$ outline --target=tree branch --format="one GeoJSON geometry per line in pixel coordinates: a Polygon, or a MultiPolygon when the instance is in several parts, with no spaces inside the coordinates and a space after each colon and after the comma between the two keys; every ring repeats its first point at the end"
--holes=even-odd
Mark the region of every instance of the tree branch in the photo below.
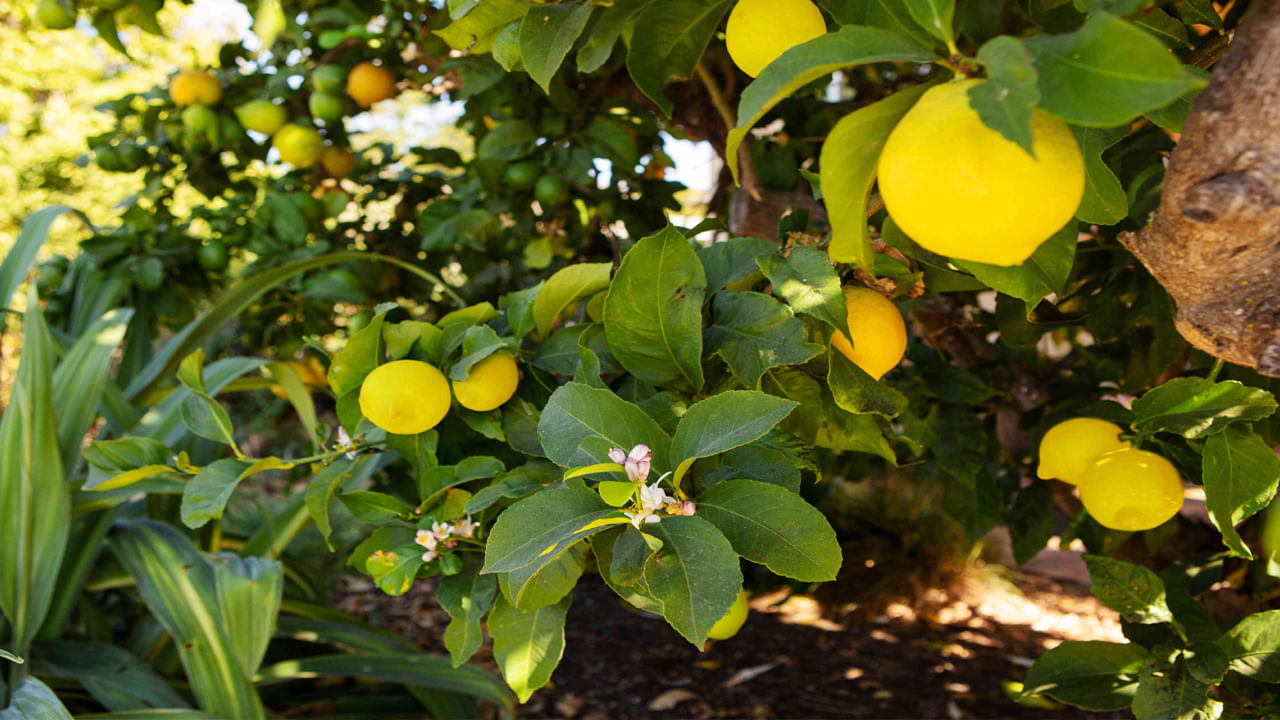
{"type": "Polygon", "coordinates": [[[1209,87],[1197,98],[1165,176],[1161,204],[1151,223],[1139,233],[1124,233],[1119,239],[1140,259],[1177,302],[1177,329],[1196,347],[1212,355],[1272,376],[1280,376],[1280,0],[1255,0],[1214,72],[1209,87]]]}

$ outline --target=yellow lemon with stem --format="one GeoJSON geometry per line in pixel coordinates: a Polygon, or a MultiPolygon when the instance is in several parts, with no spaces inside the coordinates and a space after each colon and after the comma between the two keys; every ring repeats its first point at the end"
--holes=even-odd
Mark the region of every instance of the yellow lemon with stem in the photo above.
{"type": "Polygon", "coordinates": [[[518,386],[519,376],[517,365],[513,356],[506,352],[497,352],[485,358],[473,366],[465,380],[453,382],[453,395],[463,407],[473,411],[486,412],[498,408],[513,396],[518,386]]]}
{"type": "Polygon", "coordinates": [[[825,34],[827,30],[825,19],[817,6],[809,0],[739,0],[730,14],[726,27],[726,43],[729,54],[736,65],[748,75],[755,77],[769,64],[791,48],[825,34]]]}
{"type": "Polygon", "coordinates": [[[713,625],[708,634],[708,639],[719,640],[728,639],[736,634],[744,624],[749,614],[749,608],[748,603],[749,595],[746,590],[741,590],[726,614],[713,625]]]}
{"type": "Polygon", "coordinates": [[[388,69],[368,62],[364,62],[354,67],[347,76],[346,92],[359,106],[367,108],[375,103],[395,96],[395,77],[388,69]]]}
{"type": "Polygon", "coordinates": [[[214,105],[222,98],[222,86],[216,77],[209,72],[187,70],[177,73],[170,81],[169,93],[172,100],[176,105],[184,106],[197,105],[214,105]]]}
{"type": "Polygon", "coordinates": [[[1078,480],[1081,501],[1088,512],[1098,523],[1108,528],[1125,531],[1138,531],[1151,529],[1163,524],[1177,514],[1184,501],[1184,486],[1178,471],[1168,460],[1152,452],[1130,448],[1126,448],[1104,454],[1078,480]]]}
{"type": "Polygon", "coordinates": [[[1039,449],[1038,476],[1043,479],[1055,478],[1075,485],[1079,477],[1092,468],[1096,460],[1104,454],[1112,451],[1131,447],[1131,443],[1120,439],[1122,429],[1113,423],[1093,418],[1075,418],[1055,424],[1042,438],[1039,449]]]}
{"type": "Polygon", "coordinates": [[[404,435],[415,435],[433,428],[445,417],[450,405],[448,380],[438,369],[428,363],[414,360],[400,360],[378,366],[363,380],[358,397],[360,411],[369,421],[390,433],[404,435]]]}
{"type": "Polygon", "coordinates": [[[895,305],[877,291],[861,287],[845,287],[844,291],[847,311],[847,320],[852,339],[838,331],[832,337],[831,346],[876,380],[898,365],[904,355],[907,343],[906,327],[901,314],[895,305]]]}
{"type": "Polygon", "coordinates": [[[889,135],[877,165],[880,192],[891,218],[910,238],[928,250],[951,258],[1005,266],[1020,265],[1046,240],[1072,220],[1081,201],[1085,185],[1084,161],[1078,143],[1065,122],[1037,108],[1032,119],[1033,155],[984,124],[969,102],[969,90],[985,80],[967,80],[946,83],[925,92],[889,135]]]}

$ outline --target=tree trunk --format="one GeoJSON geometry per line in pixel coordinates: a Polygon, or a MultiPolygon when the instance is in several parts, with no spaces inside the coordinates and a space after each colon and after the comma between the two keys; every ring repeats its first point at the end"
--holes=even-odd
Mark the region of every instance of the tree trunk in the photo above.
{"type": "Polygon", "coordinates": [[[1254,0],[1224,56],[1215,69],[1210,84],[1197,99],[1166,171],[1160,207],[1151,223],[1139,233],[1125,233],[1119,239],[1138,257],[1177,302],[1177,329],[1194,346],[1210,354],[1272,376],[1280,376],[1280,0],[1254,0]]]}

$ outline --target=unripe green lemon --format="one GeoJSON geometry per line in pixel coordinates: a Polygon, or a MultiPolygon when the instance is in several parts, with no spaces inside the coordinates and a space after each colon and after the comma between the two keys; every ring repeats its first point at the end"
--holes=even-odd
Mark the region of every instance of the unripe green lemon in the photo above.
{"type": "Polygon", "coordinates": [[[181,116],[184,127],[194,133],[207,133],[218,124],[218,115],[211,108],[201,105],[193,105],[184,109],[181,116]]]}
{"type": "Polygon", "coordinates": [[[890,216],[906,234],[924,248],[947,257],[1004,266],[1020,265],[1046,240],[1073,218],[1084,192],[1084,162],[1077,142],[1065,122],[1041,110],[1036,110],[1032,121],[1034,157],[984,124],[969,102],[968,91],[984,80],[949,82],[926,91],[890,134],[879,159],[879,188],[890,216]]]}
{"type": "Polygon", "coordinates": [[[1122,429],[1113,423],[1093,418],[1074,418],[1059,423],[1050,429],[1040,441],[1038,475],[1042,479],[1054,478],[1073,484],[1094,465],[1095,461],[1104,454],[1112,451],[1131,447],[1131,443],[1120,439],[1122,429]]]}
{"type": "Polygon", "coordinates": [[[1177,514],[1184,501],[1184,487],[1178,471],[1168,460],[1154,453],[1127,447],[1104,454],[1078,480],[1081,501],[1088,512],[1098,523],[1108,528],[1125,531],[1138,531],[1152,529],[1164,523],[1177,514]]]}
{"type": "Polygon", "coordinates": [[[222,88],[220,82],[212,73],[197,71],[184,71],[176,74],[171,80],[169,90],[171,98],[176,105],[214,105],[222,98],[222,88]]]}
{"type": "Polygon", "coordinates": [[[134,279],[139,288],[148,291],[153,291],[159,289],[163,283],[165,271],[163,263],[158,257],[148,257],[136,266],[134,273],[134,279]]]}
{"type": "Polygon", "coordinates": [[[311,84],[313,89],[318,92],[340,94],[347,79],[347,73],[344,67],[336,65],[324,65],[312,71],[311,84]]]}
{"type": "Polygon", "coordinates": [[[500,407],[514,395],[519,381],[519,372],[515,361],[511,354],[504,352],[498,352],[482,360],[471,368],[467,378],[453,383],[453,395],[463,407],[478,412],[486,412],[500,407]]]}
{"type": "Polygon", "coordinates": [[[119,152],[114,148],[108,145],[101,145],[94,149],[94,160],[97,165],[108,172],[118,172],[124,170],[124,166],[122,158],[119,152]]]}
{"type": "Polygon", "coordinates": [[[57,30],[67,29],[74,26],[76,19],[76,14],[67,3],[56,0],[38,0],[35,12],[37,18],[41,25],[48,29],[57,30]]]}
{"type": "Polygon", "coordinates": [[[228,265],[229,259],[227,247],[219,241],[211,241],[200,246],[197,251],[197,259],[200,265],[207,271],[218,271],[223,269],[228,265]]]}
{"type": "Polygon", "coordinates": [[[433,428],[445,417],[450,405],[448,381],[438,369],[427,363],[414,360],[399,360],[379,366],[366,377],[361,386],[358,399],[362,415],[375,425],[392,434],[415,435],[433,428]]]}
{"type": "Polygon", "coordinates": [[[728,639],[736,634],[744,624],[749,614],[749,607],[748,603],[749,595],[746,590],[741,590],[731,607],[724,616],[713,625],[708,634],[708,639],[721,640],[728,639]]]}
{"type": "Polygon", "coordinates": [[[809,0],[740,0],[735,6],[726,25],[726,43],[729,54],[737,66],[750,76],[755,77],[770,63],[789,49],[825,34],[827,30],[825,20],[817,6],[809,0]]]}
{"type": "Polygon", "coordinates": [[[853,340],[838,331],[832,336],[832,347],[876,380],[898,365],[904,355],[907,343],[906,327],[901,314],[893,303],[878,292],[864,287],[845,287],[844,292],[847,310],[847,321],[853,340]]]}
{"type": "Polygon", "coordinates": [[[539,203],[546,207],[557,206],[569,198],[569,188],[566,182],[555,175],[544,175],[538,179],[534,188],[535,197],[539,203]]]}
{"type": "Polygon", "coordinates": [[[382,100],[394,97],[396,93],[394,75],[384,67],[365,62],[358,65],[351,70],[347,77],[347,93],[361,108],[366,108],[382,100]]]}
{"type": "Polygon", "coordinates": [[[273,135],[282,128],[287,121],[287,112],[283,106],[277,105],[266,99],[259,99],[242,104],[235,111],[241,125],[246,129],[269,136],[273,135]]]}
{"type": "Polygon", "coordinates": [[[327,126],[341,121],[346,113],[346,100],[340,95],[317,91],[311,94],[308,105],[311,116],[316,119],[323,121],[327,126]]]}
{"type": "Polygon", "coordinates": [[[282,160],[298,168],[304,168],[313,165],[319,158],[323,149],[323,142],[319,133],[313,128],[296,125],[287,125],[278,131],[273,140],[273,145],[279,152],[282,160]]]}
{"type": "Polygon", "coordinates": [[[541,174],[541,167],[538,163],[529,161],[511,164],[505,170],[503,179],[504,185],[517,190],[527,190],[533,187],[541,174]]]}

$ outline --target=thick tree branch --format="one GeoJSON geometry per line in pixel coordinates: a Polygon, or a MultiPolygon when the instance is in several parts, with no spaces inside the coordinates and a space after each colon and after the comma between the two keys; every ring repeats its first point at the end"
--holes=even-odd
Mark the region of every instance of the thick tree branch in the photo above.
{"type": "Polygon", "coordinates": [[[1255,0],[1214,72],[1209,87],[1198,97],[1166,173],[1161,204],[1151,223],[1142,232],[1122,234],[1121,241],[1139,258],[1178,303],[1177,328],[1195,347],[1230,362],[1257,368],[1260,373],[1280,377],[1280,0],[1255,0]]]}

